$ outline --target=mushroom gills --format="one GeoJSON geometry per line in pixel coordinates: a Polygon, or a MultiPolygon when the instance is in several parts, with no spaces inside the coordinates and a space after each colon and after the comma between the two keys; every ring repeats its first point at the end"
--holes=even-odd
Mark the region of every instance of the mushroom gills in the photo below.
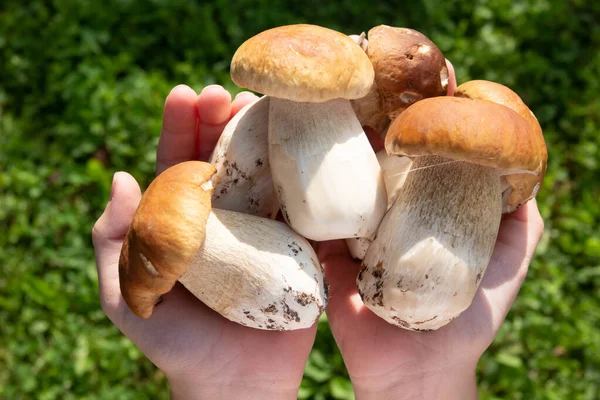
{"type": "Polygon", "coordinates": [[[212,179],[214,186],[212,198],[212,206],[216,208],[240,212],[275,219],[279,209],[279,205],[273,186],[269,164],[268,153],[268,122],[269,98],[265,96],[243,108],[236,114],[226,126],[211,156],[209,162],[214,165],[217,171],[212,179]]]}
{"type": "Polygon", "coordinates": [[[363,236],[367,237],[374,233],[386,210],[387,196],[381,170],[374,152],[348,100],[338,99],[320,103],[296,102],[271,97],[269,116],[269,155],[273,180],[282,213],[285,219],[292,228],[306,238],[319,241],[363,236]]]}
{"type": "Polygon", "coordinates": [[[502,213],[502,197],[499,173],[496,169],[460,161],[455,161],[435,156],[421,156],[414,159],[413,165],[399,196],[382,221],[375,239],[370,246],[363,261],[363,266],[357,278],[359,292],[366,306],[389,323],[411,330],[422,331],[438,329],[460,315],[472,302],[489,262],[495,245],[502,213]]]}
{"type": "Polygon", "coordinates": [[[178,279],[188,290],[209,307],[231,321],[254,328],[269,330],[293,330],[311,327],[322,313],[327,303],[327,288],[322,269],[315,253],[309,243],[283,223],[242,213],[213,209],[208,218],[206,229],[208,233],[190,268],[178,279]]]}

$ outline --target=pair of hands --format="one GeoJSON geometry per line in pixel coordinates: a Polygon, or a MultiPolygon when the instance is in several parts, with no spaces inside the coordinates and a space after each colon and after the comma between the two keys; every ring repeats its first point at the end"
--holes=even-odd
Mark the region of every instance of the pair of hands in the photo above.
{"type": "MultiPolygon", "coordinates": [[[[410,332],[388,324],[374,315],[362,304],[355,282],[361,263],[352,260],[343,240],[319,243],[317,252],[331,286],[329,303],[326,311],[331,329],[342,354],[358,399],[445,398],[469,399],[477,397],[475,370],[480,357],[493,340],[512,304],[526,275],[531,258],[543,232],[543,223],[534,199],[512,214],[504,215],[492,259],[471,307],[448,325],[437,331],[425,333],[410,332]]],[[[139,185],[132,176],[123,171],[114,175],[110,201],[94,227],[93,234],[102,308],[109,318],[167,376],[175,399],[238,399],[296,399],[304,368],[315,338],[316,325],[309,329],[285,332],[255,330],[230,322],[205,306],[178,283],[162,300],[149,320],[138,318],[129,310],[120,293],[118,271],[119,256],[122,244],[141,197],[139,185]]],[[[258,98],[245,91],[232,100],[230,94],[220,86],[208,86],[198,96],[191,88],[182,85],[174,88],[166,99],[163,116],[163,126],[157,152],[157,174],[178,163],[190,160],[207,160],[227,122],[243,107],[258,98]]]]}

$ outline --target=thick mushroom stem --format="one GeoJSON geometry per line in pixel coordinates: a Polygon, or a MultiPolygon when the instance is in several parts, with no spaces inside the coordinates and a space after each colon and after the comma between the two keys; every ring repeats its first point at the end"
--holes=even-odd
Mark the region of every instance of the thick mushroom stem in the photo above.
{"type": "Polygon", "coordinates": [[[386,210],[387,196],[381,170],[374,152],[348,100],[338,99],[320,103],[297,102],[271,97],[269,116],[269,156],[273,181],[283,216],[293,229],[306,238],[319,241],[354,237],[369,236],[374,233],[386,210]]]}
{"type": "Polygon", "coordinates": [[[324,310],[327,302],[327,289],[322,270],[315,253],[309,243],[283,223],[236,212],[214,209],[209,215],[206,227],[206,238],[188,270],[178,279],[185,287],[205,304],[229,320],[255,328],[269,330],[291,330],[307,328],[313,325],[324,310]]]}
{"type": "Polygon", "coordinates": [[[388,322],[406,329],[418,331],[435,330],[445,325],[470,306],[493,252],[502,213],[501,191],[499,172],[493,168],[431,156],[422,156],[415,159],[402,191],[380,225],[376,238],[370,246],[363,261],[363,267],[357,278],[359,292],[366,306],[379,316],[388,322]]]}
{"type": "Polygon", "coordinates": [[[211,156],[209,162],[214,165],[217,171],[212,180],[214,187],[212,198],[212,206],[216,208],[240,212],[275,219],[279,209],[279,205],[273,186],[269,164],[268,153],[268,122],[269,98],[266,96],[248,105],[238,112],[226,126],[211,156]]]}
{"type": "MultiPolygon", "coordinates": [[[[391,207],[399,193],[406,179],[408,173],[412,164],[412,160],[408,157],[392,155],[388,155],[385,149],[376,152],[376,156],[382,170],[387,194],[388,198],[387,209],[391,207]]],[[[369,237],[350,238],[345,240],[349,250],[352,259],[362,260],[364,257],[368,248],[373,240],[376,234],[374,234],[369,237]]]]}

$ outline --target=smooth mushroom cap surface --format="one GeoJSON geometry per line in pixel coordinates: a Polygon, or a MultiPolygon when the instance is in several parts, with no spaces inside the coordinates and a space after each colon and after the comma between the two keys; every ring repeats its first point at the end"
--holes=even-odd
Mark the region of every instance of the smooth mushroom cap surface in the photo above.
{"type": "Polygon", "coordinates": [[[231,64],[231,78],[236,85],[270,96],[300,102],[323,102],[338,98],[355,99],[365,96],[373,85],[374,73],[371,62],[361,47],[348,36],[330,29],[313,25],[299,24],[278,27],[259,33],[242,44],[234,54],[231,64]]]}
{"type": "Polygon", "coordinates": [[[412,29],[391,27],[383,25],[372,28],[368,33],[368,43],[367,53],[374,67],[376,84],[382,97],[381,102],[388,114],[392,119],[400,112],[413,103],[424,98],[446,95],[449,77],[444,55],[431,40],[421,33],[412,29]]]}
{"type": "Polygon", "coordinates": [[[166,170],[154,179],[145,192],[139,204],[121,251],[119,263],[119,273],[121,292],[126,303],[136,315],[146,318],[150,317],[154,307],[162,295],[169,292],[176,282],[187,269],[204,241],[206,223],[211,210],[212,184],[210,180],[216,169],[208,163],[193,161],[178,164],[166,170]]]}
{"type": "Polygon", "coordinates": [[[375,83],[370,93],[363,98],[353,101],[353,106],[362,125],[370,126],[382,136],[384,136],[390,122],[408,107],[417,101],[427,98],[445,95],[447,91],[449,82],[449,74],[444,55],[436,45],[423,34],[412,29],[380,25],[369,30],[366,51],[373,65],[375,76],[375,83]]]}
{"type": "Polygon", "coordinates": [[[494,82],[482,80],[473,80],[462,84],[455,90],[455,96],[467,98],[484,100],[500,104],[509,108],[521,115],[530,125],[537,142],[537,148],[540,153],[540,173],[536,175],[526,174],[518,174],[510,175],[505,177],[508,185],[513,189],[505,201],[504,208],[504,212],[512,212],[532,198],[535,197],[542,184],[545,174],[547,166],[547,149],[541,126],[533,113],[516,93],[509,88],[503,85],[494,82]]]}
{"type": "Polygon", "coordinates": [[[499,169],[501,175],[519,173],[540,174],[543,156],[538,147],[537,135],[526,120],[510,108],[484,100],[442,96],[419,101],[403,112],[390,126],[385,142],[386,151],[390,154],[412,156],[439,156],[458,161],[466,161],[480,165],[499,169]]]}

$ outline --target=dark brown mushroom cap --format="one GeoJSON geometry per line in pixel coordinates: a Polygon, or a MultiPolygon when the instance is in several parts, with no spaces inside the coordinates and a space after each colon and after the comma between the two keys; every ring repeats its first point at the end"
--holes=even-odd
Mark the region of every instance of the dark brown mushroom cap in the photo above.
{"type": "Polygon", "coordinates": [[[421,99],[445,95],[447,90],[449,77],[444,55],[434,43],[420,32],[410,29],[381,25],[371,29],[368,33],[368,41],[367,53],[373,65],[375,73],[375,82],[380,93],[381,106],[392,119],[413,103],[421,99]]]}
{"type": "Polygon", "coordinates": [[[368,33],[367,54],[373,65],[375,76],[375,84],[367,97],[353,101],[353,106],[358,117],[362,124],[371,127],[383,137],[391,121],[412,104],[417,101],[427,98],[445,95],[448,87],[449,73],[444,56],[438,47],[429,39],[421,33],[412,29],[392,27],[384,25],[380,25],[371,29],[368,33]]]}
{"type": "Polygon", "coordinates": [[[278,27],[259,33],[242,44],[234,54],[231,64],[231,78],[237,85],[269,96],[301,102],[323,102],[334,99],[356,99],[366,95],[373,84],[374,77],[373,66],[361,47],[347,36],[331,29],[313,25],[299,24],[278,27]]]}
{"type": "Polygon", "coordinates": [[[504,212],[510,212],[514,211],[536,195],[543,182],[547,166],[547,149],[540,124],[535,116],[529,108],[516,93],[506,86],[493,82],[482,80],[473,80],[460,85],[455,92],[455,96],[467,98],[484,100],[503,105],[513,110],[523,117],[530,125],[536,141],[536,146],[540,153],[539,158],[540,164],[538,174],[520,174],[508,175],[505,178],[512,190],[504,205],[504,212]]]}
{"type": "Polygon", "coordinates": [[[161,295],[169,292],[177,281],[189,267],[195,255],[204,241],[206,225],[211,208],[212,185],[210,180],[215,171],[213,166],[205,162],[192,161],[178,164],[166,170],[155,178],[144,194],[137,209],[122,249],[119,264],[119,274],[121,291],[124,299],[132,311],[140,317],[149,318],[161,295]]]}
{"type": "Polygon", "coordinates": [[[475,100],[463,98],[441,96],[422,100],[409,107],[390,125],[385,142],[386,151],[390,154],[413,156],[421,156],[432,155],[445,157],[454,160],[465,161],[499,169],[504,174],[527,172],[533,174],[539,174],[542,162],[536,134],[526,120],[510,108],[484,100],[475,100]]]}

